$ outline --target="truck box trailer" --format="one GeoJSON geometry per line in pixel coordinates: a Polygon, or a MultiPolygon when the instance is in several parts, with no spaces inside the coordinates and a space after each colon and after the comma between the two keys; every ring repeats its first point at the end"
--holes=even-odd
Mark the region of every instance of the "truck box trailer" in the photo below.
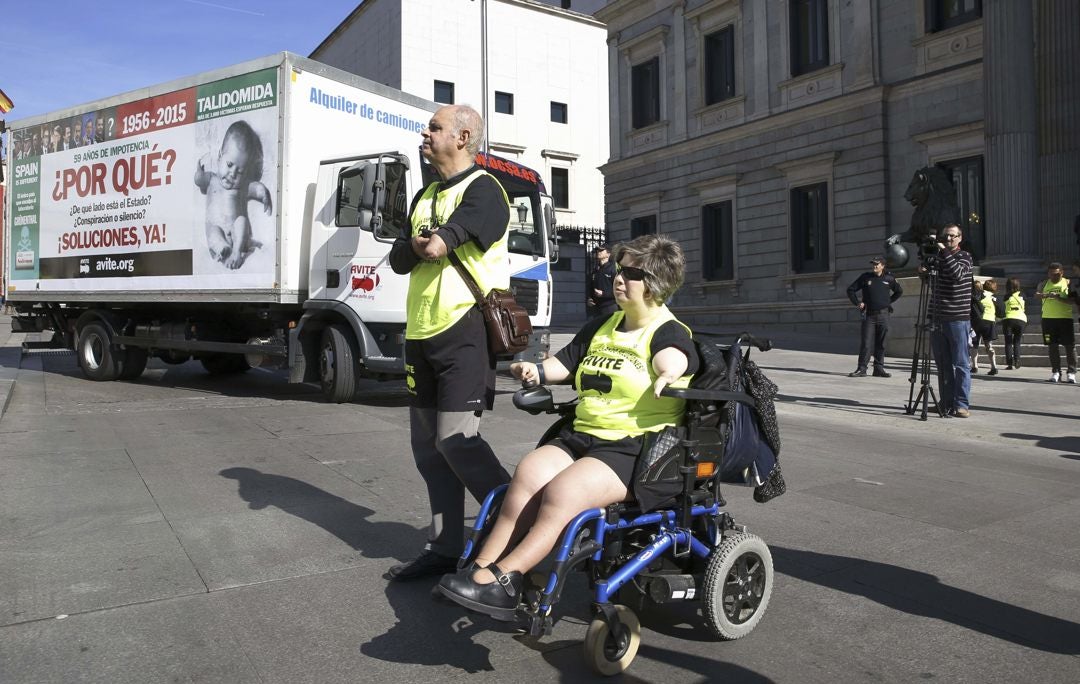
{"type": "MultiPolygon", "coordinates": [[[[257,364],[287,365],[291,382],[319,382],[329,400],[351,401],[360,377],[396,377],[404,374],[403,341],[407,277],[393,274],[387,260],[391,242],[408,227],[408,203],[428,175],[419,151],[420,133],[437,104],[287,52],[10,124],[5,231],[7,299],[18,311],[12,325],[18,331],[53,331],[52,344],[75,350],[82,371],[94,381],[138,378],[151,356],[176,364],[195,358],[211,373],[239,372],[257,364]]],[[[505,184],[512,207],[509,241],[512,286],[532,317],[536,334],[527,356],[538,357],[546,348],[551,309],[551,260],[557,257],[552,204],[537,173],[511,161],[480,154],[477,161],[505,184]]]]}

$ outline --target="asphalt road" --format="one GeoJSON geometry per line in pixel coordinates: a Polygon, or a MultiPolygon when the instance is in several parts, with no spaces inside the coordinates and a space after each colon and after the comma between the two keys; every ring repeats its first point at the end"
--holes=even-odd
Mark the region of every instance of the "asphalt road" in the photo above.
{"type": "MultiPolygon", "coordinates": [[[[381,577],[388,566],[413,556],[423,541],[427,502],[408,450],[406,396],[401,383],[369,383],[364,399],[348,406],[325,404],[315,388],[288,386],[280,372],[255,370],[234,379],[210,378],[194,362],[173,368],[155,360],[136,383],[94,383],[84,379],[69,354],[13,355],[19,337],[0,332],[9,349],[0,358],[0,380],[15,380],[0,425],[0,682],[332,682],[383,681],[576,682],[589,680],[580,652],[589,616],[585,582],[576,576],[559,608],[554,635],[538,641],[430,598],[433,581],[391,585],[381,577]]],[[[726,490],[732,513],[771,546],[776,569],[772,601],[758,629],[739,642],[714,642],[694,603],[652,609],[643,616],[642,647],[631,670],[614,682],[814,682],[865,681],[1080,682],[1080,394],[1075,387],[1043,383],[1044,368],[975,379],[972,418],[920,421],[902,411],[910,389],[902,362],[893,365],[894,378],[849,380],[853,356],[780,350],[754,356],[781,388],[782,460],[789,492],[766,505],[755,504],[748,489],[726,490]]],[[[483,432],[507,465],[514,465],[546,427],[546,419],[515,411],[508,400],[514,384],[503,379],[495,412],[484,417],[483,432]]]]}

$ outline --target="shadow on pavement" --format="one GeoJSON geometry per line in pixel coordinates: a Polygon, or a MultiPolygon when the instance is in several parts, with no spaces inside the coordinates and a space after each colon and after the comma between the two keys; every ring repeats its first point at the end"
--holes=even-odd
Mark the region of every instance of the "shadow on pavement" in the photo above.
{"type": "MultiPolygon", "coordinates": [[[[365,557],[403,559],[398,554],[407,554],[422,546],[427,533],[402,523],[369,521],[373,511],[294,478],[265,473],[244,466],[221,470],[219,475],[238,481],[238,494],[254,511],[273,506],[322,528],[340,539],[365,557]]],[[[471,673],[492,670],[489,648],[472,641],[471,636],[481,630],[459,608],[435,603],[431,597],[432,581],[405,582],[387,582],[386,596],[397,617],[397,623],[385,633],[360,646],[360,650],[364,655],[390,662],[426,665],[450,665],[471,673]]]]}
{"type": "Polygon", "coordinates": [[[389,630],[360,645],[359,650],[363,655],[387,662],[424,665],[448,665],[472,674],[494,670],[488,647],[474,641],[473,636],[498,624],[487,619],[467,614],[458,606],[434,600],[432,594],[435,578],[410,582],[387,582],[386,597],[395,614],[397,621],[389,630]]]}
{"type": "MultiPolygon", "coordinates": [[[[640,659],[661,663],[700,675],[707,682],[725,682],[753,684],[768,684],[773,680],[741,666],[697,655],[646,644],[647,633],[642,637],[635,663],[640,659]]],[[[519,637],[519,641],[536,650],[541,650],[544,660],[561,674],[559,681],[569,684],[588,681],[633,684],[655,681],[641,678],[634,675],[635,664],[631,664],[628,672],[610,677],[604,677],[593,674],[584,659],[582,641],[568,640],[534,645],[528,637],[519,637]]]]}
{"type": "Polygon", "coordinates": [[[1080,459],[1080,436],[1048,437],[1038,435],[1018,433],[1002,433],[1001,436],[1005,438],[1024,440],[1033,442],[1035,446],[1051,450],[1066,452],[1061,454],[1062,458],[1080,459]]]}
{"type": "Polygon", "coordinates": [[[913,615],[935,619],[1038,650],[1069,655],[1080,655],[1080,624],[1040,613],[944,584],[934,575],[887,564],[854,558],[772,546],[775,570],[789,576],[842,592],[858,595],[898,611],[913,615]]]}
{"type": "Polygon", "coordinates": [[[249,504],[249,509],[258,510],[272,506],[320,527],[337,537],[368,558],[393,558],[402,560],[397,554],[420,547],[426,538],[425,532],[403,523],[395,522],[372,522],[368,518],[375,512],[295,478],[265,473],[246,467],[234,467],[221,470],[219,475],[238,481],[238,495],[249,504]]]}
{"type": "MultiPolygon", "coordinates": [[[[235,398],[262,398],[321,403],[327,403],[318,387],[311,384],[292,384],[288,382],[287,370],[255,368],[242,373],[213,375],[206,372],[199,361],[189,361],[182,364],[170,365],[158,360],[151,360],[147,370],[138,379],[122,381],[132,384],[182,389],[235,398]]],[[[362,380],[356,399],[351,403],[368,406],[399,408],[409,406],[409,397],[403,380],[380,381],[374,380],[362,380]]],[[[41,355],[43,372],[87,381],[72,352],[41,355]]]]}

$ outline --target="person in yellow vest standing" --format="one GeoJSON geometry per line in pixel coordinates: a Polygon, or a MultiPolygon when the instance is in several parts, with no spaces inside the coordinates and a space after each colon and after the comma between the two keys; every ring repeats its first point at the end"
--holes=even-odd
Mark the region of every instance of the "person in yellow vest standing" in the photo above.
{"type": "Polygon", "coordinates": [[[1052,369],[1048,382],[1059,382],[1061,378],[1060,346],[1065,348],[1067,364],[1066,382],[1076,384],[1076,365],[1075,344],[1071,302],[1069,295],[1068,282],[1063,276],[1063,269],[1061,263],[1053,262],[1048,267],[1048,278],[1037,288],[1036,297],[1042,300],[1042,320],[1043,342],[1047,345],[1052,369]]]}
{"type": "Polygon", "coordinates": [[[1019,279],[1014,277],[1006,280],[1006,296],[1004,304],[1004,313],[1002,326],[1005,340],[1006,371],[1021,368],[1020,350],[1023,334],[1027,321],[1024,298],[1022,293],[1019,279]]]}
{"type": "Polygon", "coordinates": [[[977,289],[976,294],[979,298],[975,304],[979,314],[977,319],[973,321],[973,330],[975,334],[971,351],[971,371],[974,375],[978,369],[978,360],[980,345],[985,349],[989,358],[990,368],[988,375],[997,375],[999,371],[996,362],[996,357],[992,342],[996,337],[996,322],[997,302],[996,298],[997,284],[992,278],[982,282],[981,296],[977,289]]]}
{"type": "Polygon", "coordinates": [[[526,383],[558,383],[572,379],[579,398],[573,421],[554,439],[524,457],[505,496],[496,521],[469,571],[444,576],[438,586],[444,595],[463,606],[502,620],[511,620],[522,590],[523,576],[550,552],[566,524],[580,512],[629,499],[635,466],[647,434],[681,422],[685,407],[684,400],[659,396],[664,386],[685,387],[700,363],[688,328],[676,319],[664,303],[683,283],[685,263],[679,244],[661,236],[646,235],[614,248],[615,274],[613,292],[620,309],[608,317],[594,317],[577,334],[568,346],[539,364],[521,361],[510,366],[514,376],[526,383]]]}
{"type": "Polygon", "coordinates": [[[404,581],[453,572],[464,546],[465,491],[481,502],[490,490],[509,481],[510,477],[478,430],[483,410],[493,408],[495,381],[495,358],[489,350],[483,317],[467,285],[448,256],[453,252],[485,295],[493,288],[509,289],[509,274],[507,243],[510,216],[507,195],[497,180],[474,164],[485,131],[482,118],[471,106],[455,105],[440,107],[422,132],[421,152],[441,178],[425,188],[411,201],[409,234],[398,237],[388,258],[395,273],[410,275],[406,306],[407,319],[405,341],[406,384],[411,395],[410,430],[414,459],[428,491],[431,519],[427,544],[416,559],[391,567],[386,575],[393,581],[404,581]]]}

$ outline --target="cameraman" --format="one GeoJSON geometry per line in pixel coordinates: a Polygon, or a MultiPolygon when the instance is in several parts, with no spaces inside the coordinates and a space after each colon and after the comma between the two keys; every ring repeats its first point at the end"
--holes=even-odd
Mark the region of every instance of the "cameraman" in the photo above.
{"type": "Polygon", "coordinates": [[[958,225],[950,224],[942,229],[937,243],[936,266],[938,274],[930,303],[931,320],[934,324],[931,334],[931,346],[938,374],[940,407],[946,416],[965,418],[970,416],[970,367],[969,340],[971,329],[970,315],[973,263],[972,256],[960,248],[962,233],[958,225]]]}

